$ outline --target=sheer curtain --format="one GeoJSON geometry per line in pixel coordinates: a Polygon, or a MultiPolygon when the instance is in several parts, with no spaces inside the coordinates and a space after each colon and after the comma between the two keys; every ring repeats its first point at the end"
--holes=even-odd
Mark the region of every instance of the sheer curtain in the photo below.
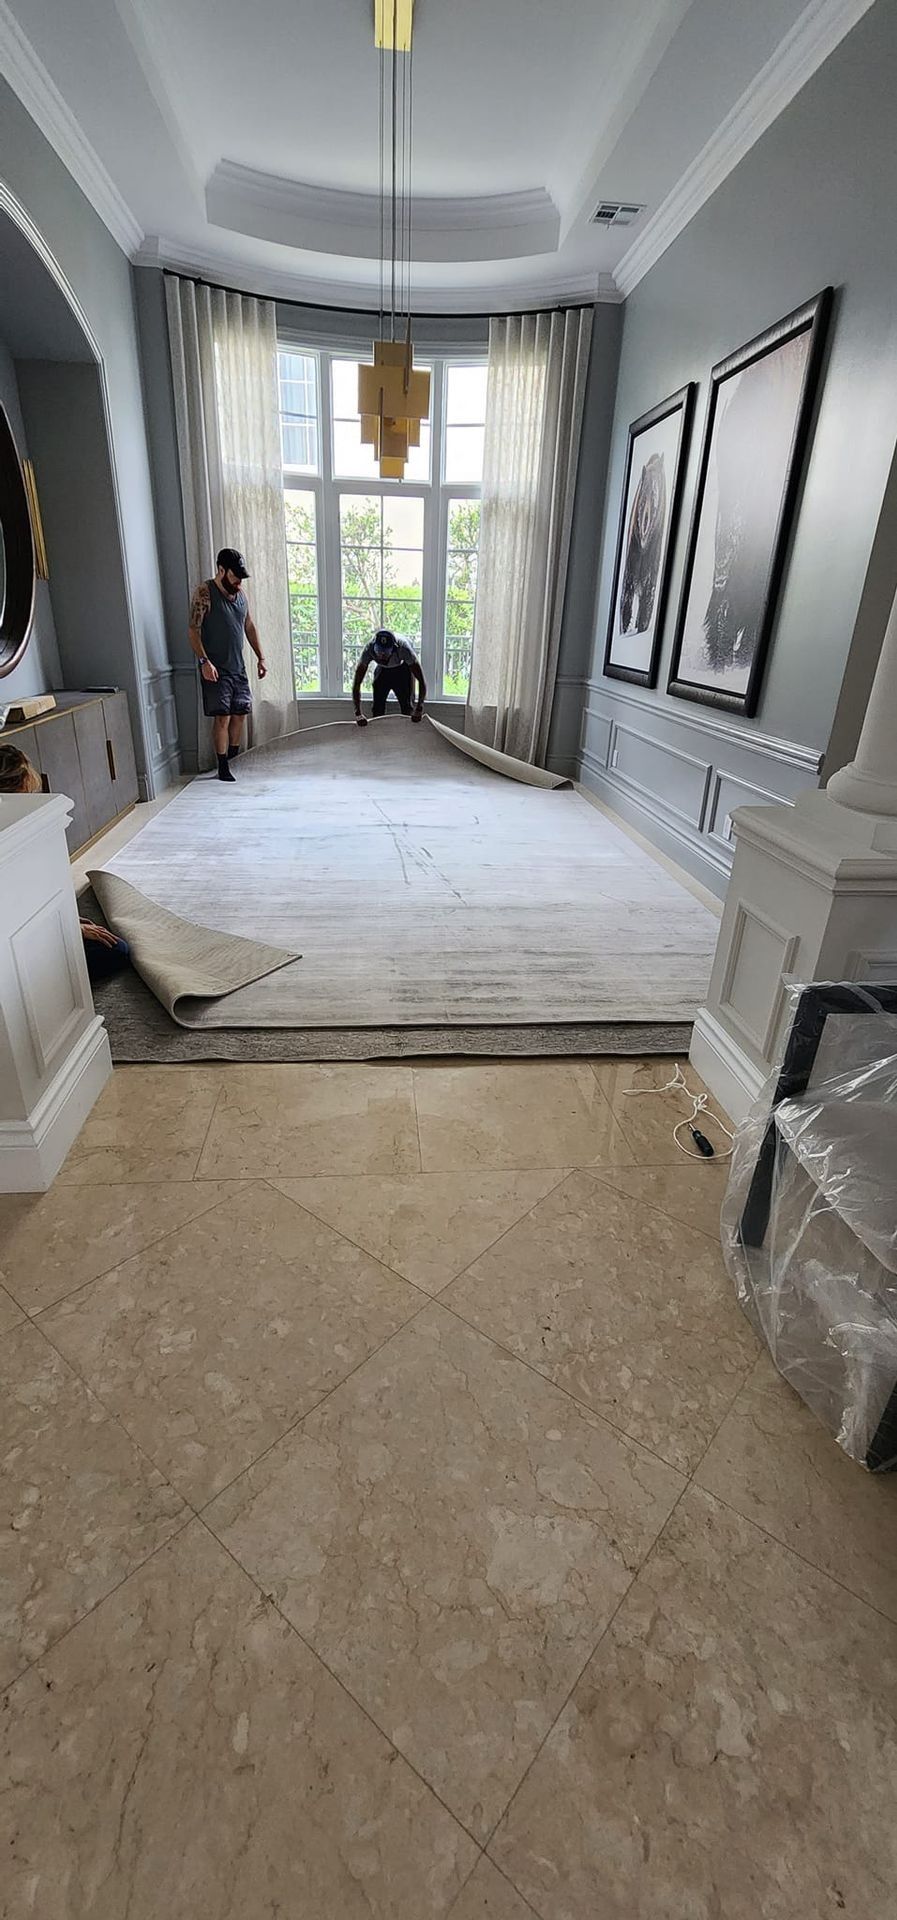
{"type": "MultiPolygon", "coordinates": [[[[186,546],[191,588],[215,572],[215,553],[227,544],[242,550],[251,573],[246,590],[269,670],[263,682],[256,679],[251,659],[248,664],[254,699],[251,739],[257,745],[281,736],[298,725],[293,681],[282,483],[275,310],[273,303],[166,275],[165,284],[186,546]]],[[[210,729],[199,717],[199,765],[211,764],[210,729]]]]}
{"type": "Polygon", "coordinates": [[[478,571],[479,580],[465,731],[472,738],[529,762],[543,763],[546,751],[561,629],[592,322],[592,308],[494,318],[490,325],[484,466],[478,571]]]}

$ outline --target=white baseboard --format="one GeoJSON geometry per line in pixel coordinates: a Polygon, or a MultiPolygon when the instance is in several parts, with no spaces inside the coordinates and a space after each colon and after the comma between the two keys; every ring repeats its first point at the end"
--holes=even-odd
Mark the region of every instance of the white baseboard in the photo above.
{"type": "Polygon", "coordinates": [[[50,1186],[113,1070],[105,1024],[97,1015],[68,1055],[64,1064],[27,1121],[0,1122],[0,1193],[45,1192],[50,1186]]]}
{"type": "Polygon", "coordinates": [[[741,1049],[724,1027],[703,1007],[696,1017],[689,1053],[691,1064],[705,1082],[714,1098],[733,1123],[740,1124],[746,1117],[763,1086],[766,1075],[741,1049]]]}

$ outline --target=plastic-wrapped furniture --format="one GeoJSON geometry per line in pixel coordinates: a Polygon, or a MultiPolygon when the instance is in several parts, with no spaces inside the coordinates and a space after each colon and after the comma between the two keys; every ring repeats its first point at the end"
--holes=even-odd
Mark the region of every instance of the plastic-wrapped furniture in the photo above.
{"type": "Polygon", "coordinates": [[[794,989],[794,1015],[780,1070],[737,1135],[722,1216],[723,1251],[740,1300],[783,1375],[834,1434],[847,1454],[874,1472],[897,1468],[897,986],[815,985],[794,989]]]}

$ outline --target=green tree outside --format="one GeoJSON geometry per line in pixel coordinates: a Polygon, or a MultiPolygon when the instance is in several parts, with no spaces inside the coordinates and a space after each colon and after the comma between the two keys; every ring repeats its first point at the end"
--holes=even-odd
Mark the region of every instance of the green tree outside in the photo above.
{"type": "MultiPolygon", "coordinates": [[[[341,517],[343,684],[347,692],[351,687],[358,655],[379,625],[390,627],[419,648],[422,634],[422,593],[420,583],[398,583],[395,558],[389,547],[381,547],[382,527],[379,501],[354,502],[343,500],[341,517]]],[[[285,495],[285,504],[291,627],[296,691],[301,694],[320,691],[320,644],[314,498],[285,495]]],[[[479,536],[480,502],[463,500],[450,503],[446,591],[445,694],[463,697],[467,691],[476,594],[477,545],[479,536]]]]}

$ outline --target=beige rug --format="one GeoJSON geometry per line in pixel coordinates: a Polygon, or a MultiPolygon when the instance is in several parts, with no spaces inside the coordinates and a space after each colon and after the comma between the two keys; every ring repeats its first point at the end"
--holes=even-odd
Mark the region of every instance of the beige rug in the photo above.
{"type": "Polygon", "coordinates": [[[396,716],[357,730],[351,723],[309,730],[237,759],[234,786],[207,776],[194,780],[104,870],[128,882],[154,904],[214,935],[251,939],[269,950],[269,962],[223,998],[200,1001],[181,971],[176,1001],[191,1000],[189,1024],[197,1027],[377,1029],[690,1021],[706,992],[718,925],[713,915],[640,847],[570,788],[535,786],[498,772],[455,746],[445,731],[396,716]],[[301,953],[303,959],[283,965],[285,953],[301,953]]]}

